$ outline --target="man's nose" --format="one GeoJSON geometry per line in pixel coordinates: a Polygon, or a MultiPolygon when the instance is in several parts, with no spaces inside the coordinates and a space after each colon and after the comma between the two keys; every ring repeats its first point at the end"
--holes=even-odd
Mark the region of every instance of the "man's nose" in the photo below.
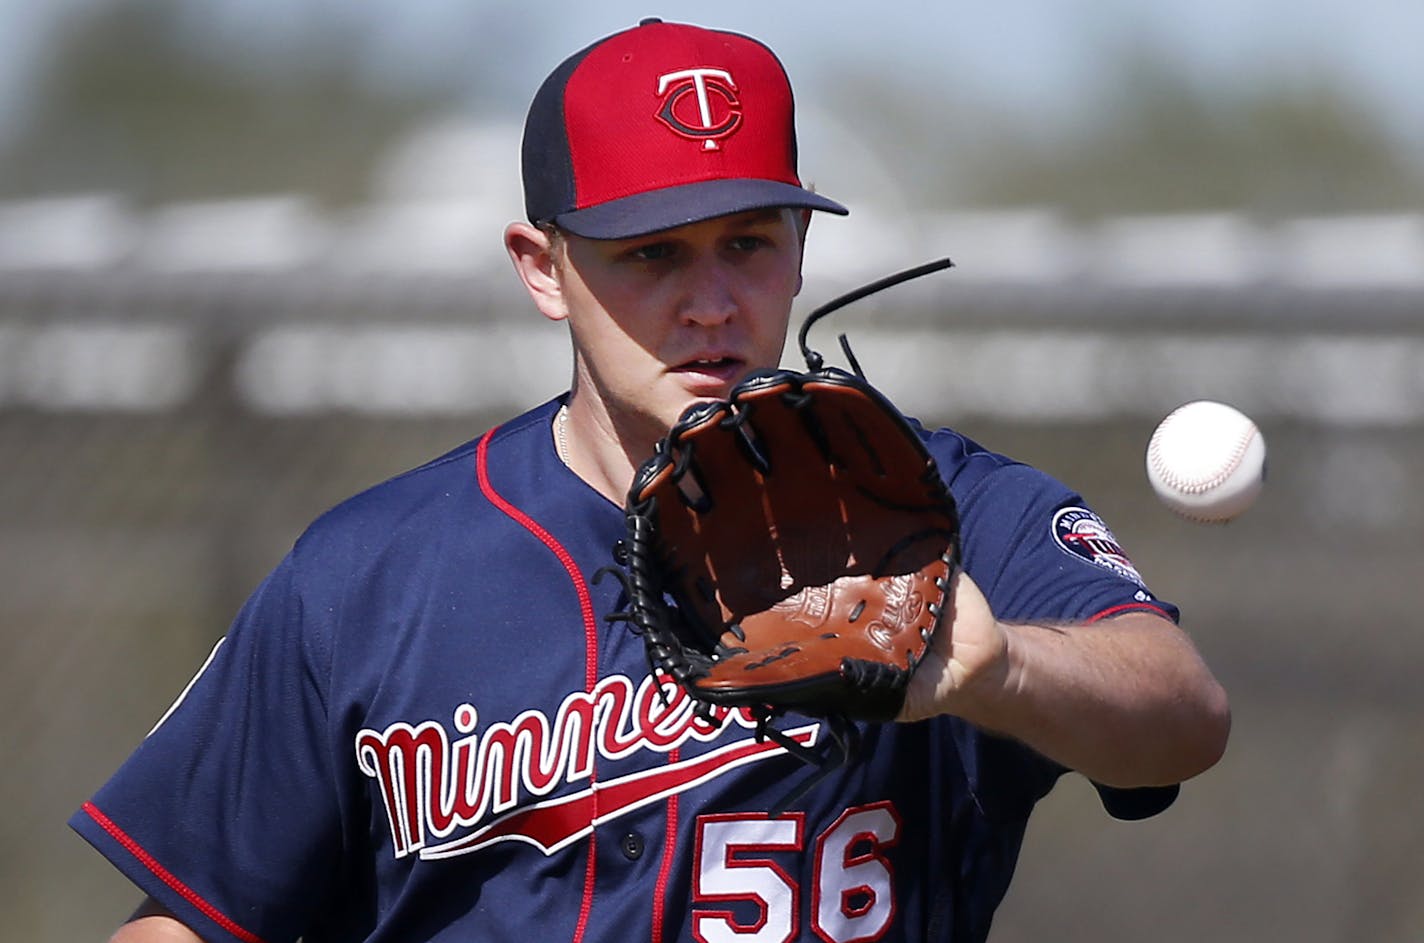
{"type": "Polygon", "coordinates": [[[681,303],[680,316],[685,323],[705,326],[713,326],[725,323],[732,318],[738,308],[735,287],[735,275],[725,263],[714,257],[700,259],[688,269],[686,284],[681,303]]]}

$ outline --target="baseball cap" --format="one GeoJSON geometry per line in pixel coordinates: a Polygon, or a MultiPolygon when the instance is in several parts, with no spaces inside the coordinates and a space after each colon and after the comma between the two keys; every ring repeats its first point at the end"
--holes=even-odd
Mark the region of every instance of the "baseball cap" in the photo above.
{"type": "Polygon", "coordinates": [[[551,73],[536,93],[527,116],[522,148],[522,168],[527,216],[534,223],[550,222],[576,235],[598,239],[629,238],[727,214],[774,207],[801,207],[846,215],[848,209],[803,187],[798,176],[793,96],[788,76],[774,53],[761,42],[740,34],[645,18],[638,26],[603,38],[568,58],[551,73]]]}

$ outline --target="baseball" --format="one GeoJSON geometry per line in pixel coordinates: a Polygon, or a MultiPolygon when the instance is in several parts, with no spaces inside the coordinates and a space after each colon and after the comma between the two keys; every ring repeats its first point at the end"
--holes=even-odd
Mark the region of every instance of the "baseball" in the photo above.
{"type": "Polygon", "coordinates": [[[1253,420],[1227,404],[1203,400],[1183,404],[1162,420],[1150,438],[1146,455],[1146,473],[1156,494],[1170,509],[1190,520],[1206,523],[1228,522],[1248,509],[1260,494],[1265,475],[1266,445],[1253,420]]]}

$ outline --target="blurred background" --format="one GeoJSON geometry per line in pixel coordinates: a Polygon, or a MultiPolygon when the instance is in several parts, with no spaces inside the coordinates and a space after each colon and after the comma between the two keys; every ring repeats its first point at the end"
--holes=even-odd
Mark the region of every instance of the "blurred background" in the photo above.
{"type": "Polygon", "coordinates": [[[344,496],[453,446],[567,386],[567,341],[520,297],[498,236],[520,212],[516,148],[523,112],[539,81],[567,54],[648,14],[740,30],[770,42],[797,83],[803,176],[854,212],[814,224],[799,314],[864,280],[947,254],[959,267],[872,299],[817,330],[812,344],[836,358],[834,334],[846,330],[869,377],[926,422],[945,423],[1074,483],[1105,516],[1157,592],[1181,604],[1190,631],[1232,693],[1236,725],[1228,756],[1161,818],[1130,826],[1107,819],[1081,780],[1065,780],[1038,813],[994,941],[1416,941],[1424,938],[1424,738],[1418,586],[1424,574],[1424,79],[1424,6],[1399,0],[1158,0],[1018,0],[1005,4],[789,2],[680,3],[522,4],[449,0],[0,0],[0,722],[9,773],[0,779],[0,905],[10,938],[48,943],[103,939],[135,903],[133,891],[63,823],[131,750],[186,682],[250,590],[312,517],[344,496]],[[1256,417],[1270,445],[1269,486],[1256,508],[1227,527],[1189,526],[1154,502],[1141,469],[1147,435],[1171,407],[1198,397],[1229,401],[1256,417]]]}

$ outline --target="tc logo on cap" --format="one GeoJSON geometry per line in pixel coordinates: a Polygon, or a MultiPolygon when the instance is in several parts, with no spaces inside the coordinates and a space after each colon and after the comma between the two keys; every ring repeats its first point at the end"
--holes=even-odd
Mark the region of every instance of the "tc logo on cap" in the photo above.
{"type": "Polygon", "coordinates": [[[720,149],[719,141],[733,133],[742,123],[742,107],[736,91],[737,85],[728,71],[708,68],[693,68],[663,74],[658,77],[658,93],[664,103],[656,116],[676,133],[688,138],[703,141],[703,150],[712,151],[720,149]]]}

